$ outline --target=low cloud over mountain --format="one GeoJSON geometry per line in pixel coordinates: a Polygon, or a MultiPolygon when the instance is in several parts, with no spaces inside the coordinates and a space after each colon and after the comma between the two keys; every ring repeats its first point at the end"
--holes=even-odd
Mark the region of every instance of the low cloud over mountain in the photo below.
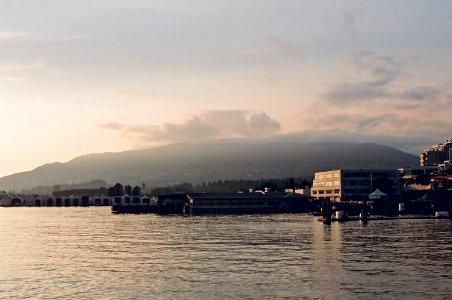
{"type": "Polygon", "coordinates": [[[272,118],[266,113],[246,110],[217,110],[205,112],[204,114],[194,115],[187,120],[177,123],[165,123],[159,126],[155,125],[144,125],[136,126],[118,123],[109,123],[99,125],[104,128],[118,131],[122,137],[137,140],[144,144],[167,143],[172,143],[192,141],[204,141],[212,139],[231,138],[247,138],[251,137],[256,138],[271,136],[279,132],[281,128],[280,123],[272,118]]]}

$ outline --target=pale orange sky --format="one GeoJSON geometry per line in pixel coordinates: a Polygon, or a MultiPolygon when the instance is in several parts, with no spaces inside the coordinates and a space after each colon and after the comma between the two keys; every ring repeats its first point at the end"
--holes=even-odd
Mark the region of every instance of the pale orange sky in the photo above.
{"type": "Polygon", "coordinates": [[[420,151],[420,145],[439,142],[452,138],[452,1],[282,1],[164,1],[122,0],[40,1],[6,0],[0,4],[0,176],[32,169],[44,163],[69,160],[80,155],[96,152],[110,152],[155,146],[175,142],[222,138],[257,138],[290,133],[315,133],[319,139],[337,137],[357,141],[376,139],[413,152],[420,151]]]}

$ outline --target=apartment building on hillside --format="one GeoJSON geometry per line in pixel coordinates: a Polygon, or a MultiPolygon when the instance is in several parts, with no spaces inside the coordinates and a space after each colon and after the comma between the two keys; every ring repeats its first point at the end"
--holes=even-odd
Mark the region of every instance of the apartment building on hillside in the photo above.
{"type": "Polygon", "coordinates": [[[449,140],[444,143],[439,144],[426,149],[420,153],[420,166],[437,166],[445,163],[445,161],[452,161],[452,139],[450,142],[449,140]]]}
{"type": "Polygon", "coordinates": [[[311,196],[315,199],[329,199],[336,202],[343,201],[359,201],[365,199],[378,187],[388,190],[390,190],[392,195],[396,195],[400,194],[400,172],[397,170],[376,170],[370,169],[366,170],[362,169],[360,170],[333,170],[321,172],[316,172],[314,177],[313,184],[311,191],[311,196]]]}

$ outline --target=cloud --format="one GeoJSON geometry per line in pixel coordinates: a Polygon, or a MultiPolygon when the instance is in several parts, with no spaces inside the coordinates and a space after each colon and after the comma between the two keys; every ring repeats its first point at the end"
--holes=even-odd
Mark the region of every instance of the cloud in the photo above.
{"type": "Polygon", "coordinates": [[[375,141],[390,141],[390,145],[395,145],[401,149],[408,149],[408,143],[426,145],[425,141],[437,143],[450,137],[452,130],[452,122],[450,118],[452,99],[451,88],[446,84],[442,84],[437,80],[433,81],[429,78],[419,78],[418,74],[410,74],[406,71],[412,69],[411,60],[384,55],[379,55],[372,52],[360,52],[355,55],[353,61],[357,71],[353,78],[339,83],[325,92],[320,99],[310,102],[305,109],[306,117],[300,121],[305,130],[328,132],[332,134],[357,137],[357,141],[370,141],[374,138],[384,136],[384,139],[376,139],[375,141]]]}
{"type": "Polygon", "coordinates": [[[435,99],[440,93],[439,89],[433,87],[425,86],[416,86],[406,91],[401,93],[400,96],[402,98],[414,100],[418,100],[435,99]]]}
{"type": "Polygon", "coordinates": [[[28,81],[28,79],[20,77],[6,76],[0,76],[0,81],[13,82],[23,82],[28,81]]]}
{"type": "Polygon", "coordinates": [[[120,0],[98,0],[93,3],[95,1],[89,0],[83,0],[89,2],[90,8],[93,4],[103,9],[123,11],[128,10],[135,9],[147,9],[157,11],[170,12],[193,13],[199,13],[204,12],[206,8],[201,5],[194,6],[189,3],[185,4],[186,3],[175,4],[177,3],[170,3],[173,1],[159,1],[137,0],[130,0],[126,1],[120,0]]]}
{"type": "Polygon", "coordinates": [[[328,132],[338,132],[359,133],[363,135],[383,135],[395,137],[409,137],[414,140],[421,136],[436,137],[439,141],[450,135],[452,131],[452,121],[444,121],[433,118],[423,117],[425,118],[417,118],[410,115],[405,116],[394,113],[381,113],[372,116],[361,114],[332,113],[320,116],[314,122],[321,125],[316,126],[316,130],[328,132]]]}
{"type": "Polygon", "coordinates": [[[452,93],[450,94],[448,94],[446,98],[448,99],[446,100],[452,104],[452,93]]]}
{"type": "Polygon", "coordinates": [[[280,130],[281,127],[279,122],[278,122],[274,120],[268,115],[264,113],[256,113],[252,114],[248,121],[249,125],[249,132],[250,136],[264,136],[268,134],[272,134],[280,130]]]}
{"type": "Polygon", "coordinates": [[[387,90],[383,87],[366,82],[357,82],[353,83],[349,83],[343,84],[339,86],[324,94],[327,99],[333,102],[344,103],[360,101],[367,100],[371,100],[385,97],[389,96],[387,90]]]}
{"type": "Polygon", "coordinates": [[[344,142],[367,143],[373,143],[390,146],[419,156],[420,151],[430,146],[450,138],[450,135],[438,134],[417,134],[416,136],[408,135],[401,135],[395,136],[388,133],[373,133],[357,131],[339,130],[315,130],[303,131],[275,136],[265,140],[265,141],[286,142],[312,143],[331,142],[344,142]]]}
{"type": "Polygon", "coordinates": [[[39,69],[45,67],[46,65],[44,61],[36,61],[38,62],[28,63],[16,63],[16,62],[0,64],[0,72],[15,72],[26,71],[34,69],[39,69]]]}
{"type": "Polygon", "coordinates": [[[345,12],[342,16],[345,28],[346,33],[352,37],[356,36],[357,28],[356,23],[355,16],[353,13],[349,12],[345,12]]]}
{"type": "Polygon", "coordinates": [[[28,35],[26,32],[20,31],[0,31],[0,41],[4,40],[8,40],[22,38],[27,36],[28,35]]]}
{"type": "Polygon", "coordinates": [[[316,123],[323,124],[316,127],[320,130],[341,130],[351,132],[359,132],[368,133],[378,131],[380,127],[384,126],[390,120],[397,117],[393,114],[382,114],[375,116],[368,116],[360,114],[344,113],[337,113],[333,114],[329,114],[323,115],[317,118],[316,123]]]}
{"type": "Polygon", "coordinates": [[[105,129],[116,130],[122,130],[124,127],[124,125],[119,123],[111,122],[112,123],[107,123],[101,124],[98,126],[105,129]]]}
{"type": "Polygon", "coordinates": [[[202,119],[198,116],[194,116],[190,119],[183,123],[178,124],[174,123],[166,123],[161,126],[137,127],[132,127],[126,130],[126,134],[134,134],[134,132],[138,132],[142,138],[148,142],[174,142],[197,141],[211,139],[218,135],[217,129],[211,124],[202,119]]]}
{"type": "Polygon", "coordinates": [[[235,138],[259,138],[273,135],[279,132],[281,128],[281,124],[265,113],[261,112],[242,110],[214,110],[199,115],[195,115],[183,122],[177,123],[165,123],[159,126],[152,125],[144,126],[129,126],[124,124],[114,123],[100,124],[101,128],[109,129],[119,131],[122,137],[128,138],[146,144],[154,144],[171,143],[193,141],[195,142],[214,139],[235,138]]]}
{"type": "Polygon", "coordinates": [[[354,58],[356,63],[359,68],[370,75],[370,79],[367,83],[371,85],[378,86],[384,86],[392,82],[400,75],[402,66],[400,61],[393,57],[389,56],[378,55],[372,52],[360,51],[362,52],[357,53],[354,58]]]}
{"type": "Polygon", "coordinates": [[[294,43],[280,38],[274,37],[267,37],[266,41],[266,45],[262,47],[252,47],[240,49],[238,52],[239,55],[247,56],[266,55],[266,56],[271,55],[283,55],[291,57],[296,57],[300,55],[302,51],[300,47],[294,43]]]}
{"type": "Polygon", "coordinates": [[[389,90],[389,85],[397,79],[401,71],[401,63],[393,57],[380,55],[370,52],[360,52],[354,56],[355,64],[361,73],[360,80],[356,80],[338,85],[323,95],[326,99],[333,103],[341,104],[344,103],[385,98],[391,96],[391,92],[389,90]]]}
{"type": "Polygon", "coordinates": [[[83,40],[88,38],[91,36],[84,34],[80,34],[78,35],[69,35],[57,38],[56,37],[56,41],[61,42],[69,42],[83,40]]]}
{"type": "Polygon", "coordinates": [[[356,79],[349,82],[342,83],[331,89],[322,95],[329,103],[339,106],[345,104],[358,104],[363,105],[375,103],[396,109],[412,109],[436,100],[441,94],[441,90],[436,87],[425,85],[421,85],[405,88],[398,88],[398,81],[401,77],[403,64],[395,57],[379,55],[372,52],[360,52],[354,56],[355,64],[361,74],[360,79],[356,79]]]}
{"type": "Polygon", "coordinates": [[[28,73],[33,70],[38,70],[46,67],[46,63],[43,61],[38,61],[36,62],[26,63],[10,62],[4,63],[0,63],[0,81],[11,82],[22,82],[29,81],[28,73]]]}
{"type": "Polygon", "coordinates": [[[301,50],[299,46],[291,42],[275,37],[268,37],[267,39],[270,44],[271,44],[273,49],[277,52],[285,54],[289,56],[295,57],[301,54],[301,50]]]}
{"type": "Polygon", "coordinates": [[[78,41],[90,38],[91,36],[87,34],[74,33],[71,28],[64,28],[56,31],[57,32],[33,31],[29,32],[21,31],[0,31],[0,42],[5,41],[13,40],[26,39],[33,42],[45,43],[50,42],[62,43],[69,42],[78,41]]]}

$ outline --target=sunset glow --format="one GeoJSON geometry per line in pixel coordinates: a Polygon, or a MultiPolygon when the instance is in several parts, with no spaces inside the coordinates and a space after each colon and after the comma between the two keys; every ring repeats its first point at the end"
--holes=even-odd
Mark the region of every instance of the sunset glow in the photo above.
{"type": "Polygon", "coordinates": [[[0,2],[0,176],[33,169],[40,165],[56,161],[64,162],[83,154],[98,152],[111,152],[151,147],[178,142],[230,138],[263,138],[280,134],[295,134],[301,139],[330,140],[374,141],[417,154],[424,146],[452,138],[452,1],[234,1],[48,0],[38,1],[6,0],[0,2]]]}

